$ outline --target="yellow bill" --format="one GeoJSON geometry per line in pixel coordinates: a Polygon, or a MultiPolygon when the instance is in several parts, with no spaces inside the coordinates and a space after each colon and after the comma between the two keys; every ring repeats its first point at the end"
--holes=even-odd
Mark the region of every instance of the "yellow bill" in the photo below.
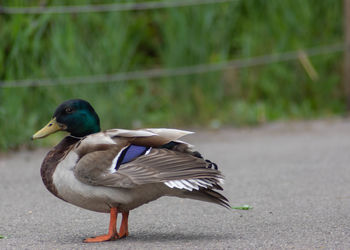
{"type": "Polygon", "coordinates": [[[33,135],[32,137],[33,141],[35,139],[43,138],[49,135],[58,131],[66,129],[65,128],[65,126],[61,124],[56,121],[56,118],[53,118],[47,125],[33,135]]]}

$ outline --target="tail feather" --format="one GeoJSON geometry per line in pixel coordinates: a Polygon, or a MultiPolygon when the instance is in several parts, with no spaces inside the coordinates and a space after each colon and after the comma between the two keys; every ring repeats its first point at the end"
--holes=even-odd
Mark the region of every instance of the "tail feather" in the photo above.
{"type": "MultiPolygon", "coordinates": [[[[193,185],[193,181],[196,184],[197,188],[190,187],[190,191],[186,191],[182,189],[179,193],[178,189],[173,195],[176,196],[198,200],[214,203],[222,206],[226,208],[231,208],[228,200],[226,197],[214,190],[223,190],[223,188],[219,185],[223,183],[223,177],[218,169],[218,165],[209,160],[203,158],[203,156],[197,151],[193,151],[187,144],[176,141],[172,141],[168,143],[161,146],[163,148],[191,155],[197,158],[203,159],[205,162],[204,167],[208,169],[208,175],[203,176],[195,175],[197,176],[191,175],[190,181],[188,176],[189,172],[188,171],[181,181],[181,178],[177,178],[181,183],[178,185],[186,184],[189,180],[193,185]],[[209,176],[209,171],[211,174],[218,174],[209,176]],[[210,171],[215,171],[213,173],[210,171]],[[197,190],[195,189],[200,188],[197,190]]],[[[165,184],[171,188],[175,187],[180,187],[175,184],[178,183],[176,180],[174,182],[170,181],[169,183],[165,182],[165,184]]],[[[180,173],[177,177],[181,177],[180,173]]]]}
{"type": "Polygon", "coordinates": [[[211,189],[206,189],[202,188],[202,189],[190,191],[186,191],[184,194],[184,197],[187,198],[199,200],[214,203],[220,205],[226,208],[230,208],[230,206],[229,202],[227,198],[221,194],[211,189]]]}

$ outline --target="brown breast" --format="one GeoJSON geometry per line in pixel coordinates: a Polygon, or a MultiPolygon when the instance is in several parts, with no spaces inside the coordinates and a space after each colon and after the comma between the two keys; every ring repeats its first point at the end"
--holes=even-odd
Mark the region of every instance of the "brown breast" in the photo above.
{"type": "Polygon", "coordinates": [[[60,161],[64,159],[64,158],[74,145],[76,143],[80,140],[79,139],[68,136],[67,136],[47,154],[41,166],[41,176],[44,184],[49,191],[57,197],[62,199],[58,194],[56,189],[53,183],[53,179],[52,177],[55,170],[60,161]]]}

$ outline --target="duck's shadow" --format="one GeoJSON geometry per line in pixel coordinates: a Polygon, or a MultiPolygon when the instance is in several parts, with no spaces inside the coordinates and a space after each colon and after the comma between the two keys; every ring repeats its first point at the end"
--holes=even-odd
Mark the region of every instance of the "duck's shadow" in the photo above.
{"type": "MultiPolygon", "coordinates": [[[[231,234],[227,233],[217,233],[213,234],[207,233],[190,233],[168,232],[157,232],[159,233],[153,232],[152,233],[145,231],[140,231],[130,234],[127,238],[119,239],[120,243],[125,242],[125,243],[130,242],[151,242],[149,243],[156,242],[176,242],[180,240],[183,241],[192,241],[213,240],[227,240],[235,238],[235,236],[231,234]]],[[[75,243],[83,241],[83,237],[76,235],[64,235],[64,239],[59,240],[63,243],[75,243]]],[[[109,242],[104,242],[107,243],[109,242]]]]}
{"type": "Polygon", "coordinates": [[[126,240],[129,239],[136,242],[168,242],[182,240],[182,241],[215,240],[219,240],[230,239],[234,238],[234,235],[227,233],[218,233],[214,234],[206,233],[186,233],[172,232],[160,233],[162,232],[156,233],[152,232],[152,233],[145,231],[139,231],[129,236],[126,240]]]}

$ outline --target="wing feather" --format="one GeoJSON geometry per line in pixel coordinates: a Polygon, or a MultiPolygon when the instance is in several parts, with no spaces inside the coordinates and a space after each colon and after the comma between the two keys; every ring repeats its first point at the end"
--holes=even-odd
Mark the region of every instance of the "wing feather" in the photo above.
{"type": "Polygon", "coordinates": [[[169,186],[173,186],[184,189],[197,189],[200,187],[212,187],[218,183],[223,177],[218,170],[206,168],[206,162],[202,159],[198,158],[179,152],[163,149],[152,149],[149,154],[137,158],[129,163],[123,164],[119,167],[118,171],[111,173],[109,170],[114,156],[117,152],[117,148],[104,151],[99,151],[87,154],[79,160],[74,170],[76,177],[81,181],[93,185],[128,188],[134,187],[140,185],[152,183],[158,183],[162,182],[169,186]]]}

